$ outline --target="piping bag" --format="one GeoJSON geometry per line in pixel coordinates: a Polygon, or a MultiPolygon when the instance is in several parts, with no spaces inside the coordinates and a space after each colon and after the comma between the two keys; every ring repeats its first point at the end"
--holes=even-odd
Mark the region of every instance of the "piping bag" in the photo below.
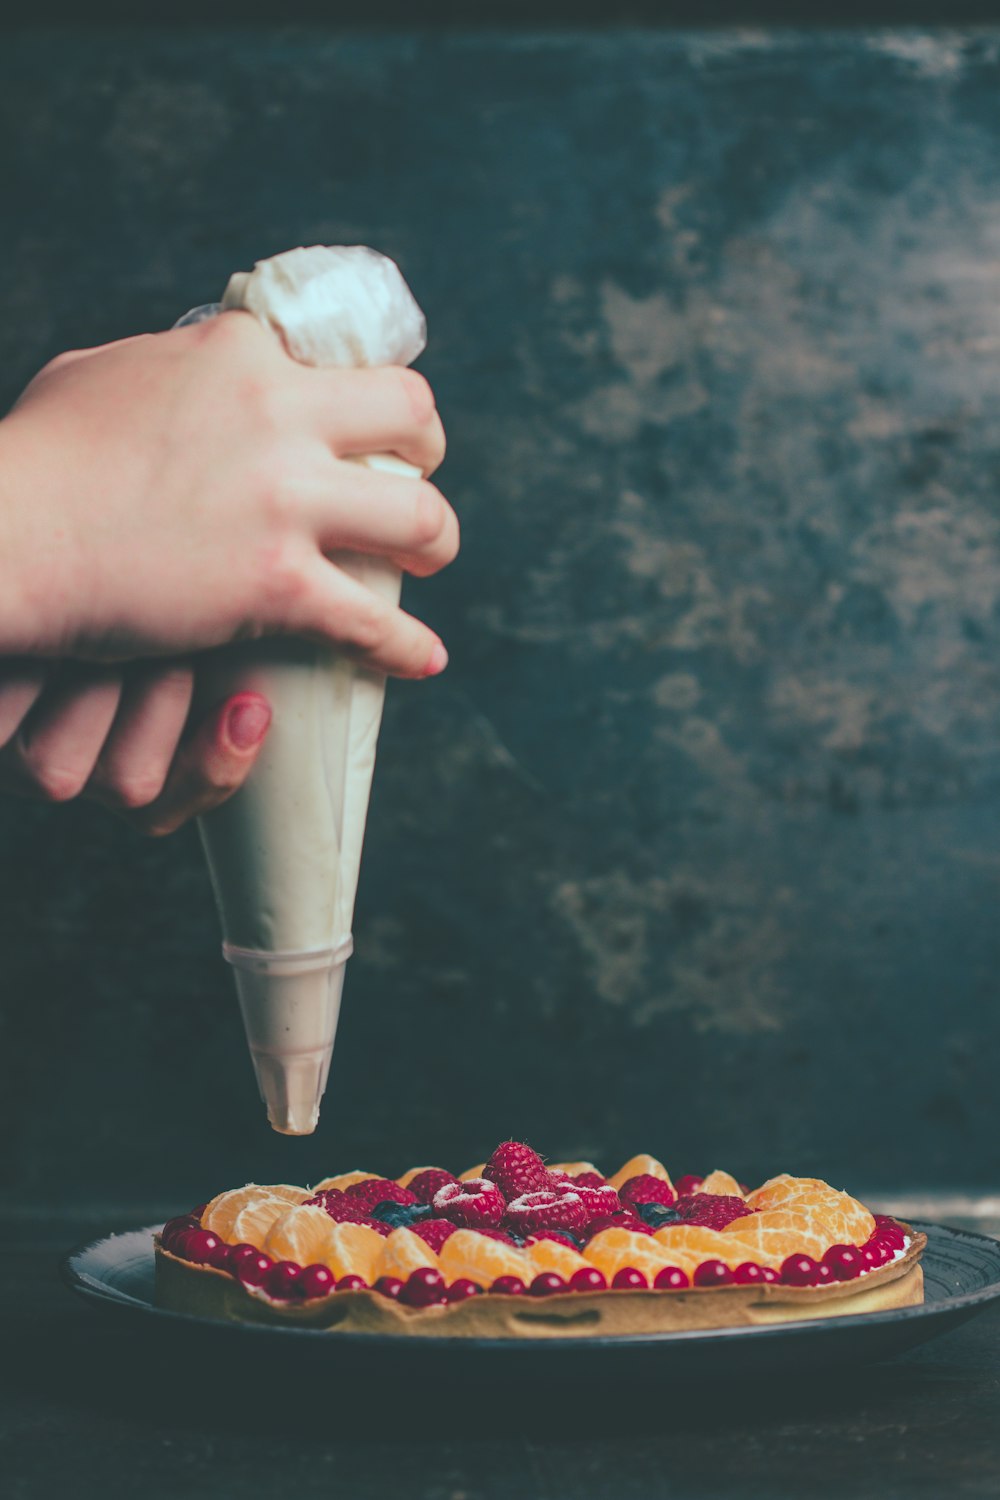
{"type": "MultiPolygon", "coordinates": [[[[223,955],[232,967],[246,1035],[270,1125],[278,1132],[297,1136],[315,1131],[333,1051],[347,960],[353,950],[352,920],[386,679],[327,645],[278,637],[217,649],[204,657],[204,686],[215,702],[240,691],[254,690],[268,698],[274,714],[262,752],[245,785],[225,803],[198,821],[223,930],[223,955]]],[[[291,357],[313,366],[352,367],[411,363],[425,347],[426,320],[394,262],[365,246],[293,248],[231,278],[220,303],[192,309],[176,327],[243,308],[279,336],[291,357]]],[[[399,602],[402,574],[391,562],[355,554],[334,554],[335,563],[392,605],[399,602]]],[[[370,455],[353,461],[417,478],[420,471],[390,455],[370,455]]]]}

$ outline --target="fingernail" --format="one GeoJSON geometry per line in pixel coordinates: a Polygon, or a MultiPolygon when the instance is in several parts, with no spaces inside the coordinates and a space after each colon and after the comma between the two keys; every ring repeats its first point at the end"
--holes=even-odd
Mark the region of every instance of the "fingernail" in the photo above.
{"type": "Polygon", "coordinates": [[[240,750],[249,750],[257,746],[263,739],[269,727],[272,716],[270,706],[264,701],[257,698],[248,698],[237,701],[229,711],[226,721],[226,736],[234,747],[240,750]]]}
{"type": "Polygon", "coordinates": [[[448,651],[440,641],[434,646],[423,675],[429,677],[437,675],[444,671],[449,661],[448,651]]]}

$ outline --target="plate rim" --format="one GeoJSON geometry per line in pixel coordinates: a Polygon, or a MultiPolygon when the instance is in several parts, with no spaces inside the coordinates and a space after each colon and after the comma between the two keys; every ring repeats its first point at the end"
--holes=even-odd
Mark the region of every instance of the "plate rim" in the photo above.
{"type": "MultiPolygon", "coordinates": [[[[406,1348],[445,1353],[465,1348],[523,1354],[526,1350],[564,1352],[568,1340],[557,1339],[437,1337],[415,1340],[400,1334],[350,1332],[208,1318],[162,1307],[105,1284],[78,1265],[81,1260],[112,1240],[157,1232],[163,1226],[158,1224],[111,1232],[79,1244],[59,1259],[60,1279],[69,1290],[88,1301],[158,1319],[166,1326],[189,1326],[237,1335],[293,1336],[319,1342],[318,1347],[406,1348]]],[[[573,1348],[626,1349],[720,1343],[749,1337],[777,1339],[807,1332],[817,1335],[838,1336],[860,1328],[893,1325],[957,1313],[974,1314],[979,1307],[1000,1299],[1000,1278],[974,1292],[962,1293],[910,1307],[820,1319],[799,1319],[778,1324],[751,1325],[572,1339],[573,1348]]],[[[933,1242],[936,1236],[976,1242],[996,1256],[1000,1273],[1000,1239],[960,1227],[913,1219],[911,1223],[933,1242]]]]}

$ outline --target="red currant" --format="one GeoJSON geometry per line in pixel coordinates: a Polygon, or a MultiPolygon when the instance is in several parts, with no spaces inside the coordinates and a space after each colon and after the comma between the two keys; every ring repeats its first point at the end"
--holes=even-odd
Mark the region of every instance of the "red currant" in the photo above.
{"type": "Polygon", "coordinates": [[[689,1195],[693,1193],[700,1187],[704,1180],[704,1176],[690,1175],[684,1175],[678,1179],[675,1185],[676,1193],[680,1197],[689,1195]]]}
{"type": "Polygon", "coordinates": [[[530,1294],[535,1297],[544,1297],[554,1294],[564,1292],[568,1290],[566,1281],[556,1273],[544,1272],[536,1276],[531,1283],[529,1290],[530,1294]]]}
{"type": "Polygon", "coordinates": [[[741,1285],[764,1284],[764,1268],[755,1263],[746,1262],[740,1264],[734,1271],[733,1276],[735,1283],[741,1285]]]}
{"type": "Polygon", "coordinates": [[[494,1280],[489,1289],[491,1293],[505,1295],[523,1295],[526,1291],[525,1283],[521,1278],[511,1275],[505,1275],[494,1280]]]}
{"type": "Polygon", "coordinates": [[[569,1282],[569,1289],[574,1292],[589,1292],[602,1291],[607,1288],[607,1282],[603,1273],[597,1267],[581,1267],[571,1275],[569,1282]]]}
{"type": "Polygon", "coordinates": [[[680,1290],[690,1286],[690,1279],[686,1271],[678,1267],[672,1266],[666,1266],[656,1273],[653,1284],[655,1290],[680,1290]]]}
{"type": "Polygon", "coordinates": [[[404,1284],[402,1280],[393,1276],[383,1276],[376,1281],[374,1290],[389,1299],[396,1300],[400,1298],[404,1284]]]}
{"type": "Polygon", "coordinates": [[[273,1264],[271,1258],[250,1244],[241,1244],[230,1248],[230,1270],[243,1285],[253,1287],[264,1286],[273,1264]]]}
{"type": "Polygon", "coordinates": [[[186,1257],[193,1262],[201,1264],[211,1263],[212,1258],[222,1244],[220,1238],[212,1232],[199,1229],[186,1232],[185,1249],[186,1257]]]}
{"type": "Polygon", "coordinates": [[[306,1266],[303,1270],[300,1282],[302,1296],[307,1299],[325,1296],[334,1290],[335,1282],[334,1275],[326,1265],[314,1263],[306,1266]]]}
{"type": "Polygon", "coordinates": [[[716,1259],[710,1259],[697,1266],[694,1275],[694,1285],[700,1287],[711,1287],[732,1284],[734,1280],[733,1274],[724,1263],[716,1259]]]}
{"type": "Polygon", "coordinates": [[[444,1303],[447,1297],[447,1293],[444,1279],[439,1271],[431,1267],[422,1267],[412,1272],[405,1284],[399,1299],[411,1307],[427,1307],[444,1303]]]}
{"type": "Polygon", "coordinates": [[[360,1290],[368,1290],[368,1284],[360,1275],[354,1274],[347,1274],[336,1281],[336,1290],[340,1292],[360,1290]]]}
{"type": "Polygon", "coordinates": [[[816,1283],[818,1268],[817,1262],[810,1256],[803,1254],[788,1256],[782,1263],[781,1272],[781,1278],[784,1283],[794,1286],[810,1286],[816,1283]]]}
{"type": "Polygon", "coordinates": [[[268,1294],[276,1300],[296,1300],[301,1294],[300,1282],[302,1271],[300,1264],[290,1261],[283,1261],[273,1265],[268,1274],[265,1286],[268,1294]]]}
{"type": "Polygon", "coordinates": [[[649,1284],[645,1274],[632,1267],[624,1267],[617,1272],[613,1278],[612,1283],[612,1289],[643,1290],[648,1289],[649,1284]]]}
{"type": "Polygon", "coordinates": [[[780,1282],[781,1278],[779,1271],[772,1267],[762,1267],[762,1278],[765,1283],[771,1284],[780,1282]]]}
{"type": "Polygon", "coordinates": [[[447,1288],[447,1299],[448,1303],[459,1302],[480,1294],[482,1289],[478,1284],[467,1278],[459,1278],[447,1288]]]}
{"type": "Polygon", "coordinates": [[[829,1267],[836,1281],[846,1281],[857,1277],[865,1267],[862,1253],[855,1245],[843,1244],[835,1244],[827,1249],[823,1257],[823,1263],[829,1267]]]}

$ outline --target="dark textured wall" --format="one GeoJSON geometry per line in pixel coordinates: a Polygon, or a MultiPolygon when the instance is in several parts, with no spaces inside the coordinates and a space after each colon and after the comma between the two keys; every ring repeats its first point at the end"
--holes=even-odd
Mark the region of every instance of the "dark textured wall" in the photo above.
{"type": "Polygon", "coordinates": [[[430,317],[427,359],[452,439],[442,482],[464,517],[465,551],[449,574],[408,592],[452,648],[442,682],[390,687],[340,1040],[319,1136],[300,1143],[270,1136],[256,1099],[194,833],[144,845],[94,808],[0,807],[4,1025],[3,1176],[7,1197],[28,1203],[59,1194],[117,1204],[190,1199],[244,1178],[302,1180],[357,1163],[399,1170],[414,1160],[473,1161],[503,1133],[522,1133],[553,1153],[616,1158],[652,1146],[678,1171],[723,1164],[751,1178],[781,1166],[878,1186],[994,1181],[1000,1157],[997,1074],[1000,855],[1000,34],[337,35],[262,33],[19,36],[0,55],[3,124],[0,363],[5,399],[56,349],[159,326],[220,289],[230,270],[299,242],[366,240],[398,257],[430,317]]]}

